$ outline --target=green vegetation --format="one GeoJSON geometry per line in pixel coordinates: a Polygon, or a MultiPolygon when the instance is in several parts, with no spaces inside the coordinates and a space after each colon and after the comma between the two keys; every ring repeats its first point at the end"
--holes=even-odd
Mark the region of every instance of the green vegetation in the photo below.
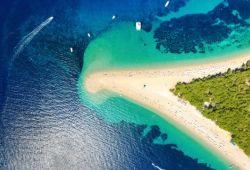
{"type": "Polygon", "coordinates": [[[236,143],[241,148],[245,151],[246,154],[250,156],[250,66],[249,62],[238,69],[234,70],[229,69],[226,73],[214,75],[199,79],[195,79],[190,83],[178,83],[174,89],[172,89],[172,92],[182,98],[189,101],[193,105],[199,110],[201,111],[203,115],[210,119],[214,120],[220,127],[232,133],[232,143],[236,143]]]}

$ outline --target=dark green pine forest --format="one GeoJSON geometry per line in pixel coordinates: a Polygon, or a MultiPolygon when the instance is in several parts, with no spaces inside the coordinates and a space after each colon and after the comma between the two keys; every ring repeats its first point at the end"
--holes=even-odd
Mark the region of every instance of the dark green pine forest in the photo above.
{"type": "Polygon", "coordinates": [[[232,144],[236,144],[245,151],[246,154],[250,156],[250,60],[240,68],[233,70],[228,69],[226,73],[214,75],[198,79],[194,79],[191,83],[178,83],[175,88],[171,90],[177,96],[188,101],[198,109],[206,117],[215,121],[217,125],[231,133],[232,140],[232,144]]]}

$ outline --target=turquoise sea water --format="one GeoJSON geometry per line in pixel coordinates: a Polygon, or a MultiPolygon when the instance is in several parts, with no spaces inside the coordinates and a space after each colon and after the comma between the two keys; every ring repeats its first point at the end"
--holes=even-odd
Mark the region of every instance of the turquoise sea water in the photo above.
{"type": "Polygon", "coordinates": [[[173,12],[166,16],[158,18],[161,19],[159,20],[165,21],[169,20],[173,18],[177,18],[190,14],[201,14],[201,13],[205,14],[212,10],[213,10],[213,8],[223,2],[223,0],[214,0],[206,1],[194,0],[190,0],[186,5],[176,12],[173,12]]]}
{"type": "Polygon", "coordinates": [[[211,45],[204,42],[204,53],[165,53],[163,48],[161,51],[155,48],[156,45],[154,37],[154,28],[159,26],[160,21],[155,21],[153,29],[151,32],[140,31],[136,31],[134,22],[124,22],[115,24],[106,32],[101,35],[96,39],[92,41],[86,50],[85,55],[85,62],[84,71],[94,71],[119,68],[148,67],[164,65],[171,65],[176,64],[176,65],[188,62],[192,63],[204,61],[212,59],[225,59],[233,55],[239,55],[250,51],[249,44],[250,38],[250,31],[249,27],[245,28],[246,27],[229,26],[232,27],[236,27],[229,35],[227,38],[222,41],[212,43],[211,45]]]}
{"type": "Polygon", "coordinates": [[[165,144],[173,144],[173,143],[177,145],[177,150],[183,151],[185,155],[192,157],[194,159],[198,159],[198,163],[206,163],[209,167],[222,170],[231,169],[231,165],[214,153],[208,148],[200,143],[195,139],[181,129],[170,122],[168,122],[163,118],[158,115],[158,114],[135,103],[119,96],[117,96],[109,92],[101,92],[96,95],[92,95],[87,92],[81,88],[80,96],[82,97],[82,103],[88,103],[88,106],[97,111],[101,117],[103,117],[106,122],[113,123],[119,123],[123,121],[134,123],[138,125],[142,125],[146,124],[147,128],[144,131],[142,138],[150,131],[150,127],[157,125],[162,133],[167,133],[167,140],[162,140],[161,136],[160,136],[152,141],[156,144],[164,145],[165,144]],[[92,98],[92,100],[88,99],[92,98]]]}
{"type": "Polygon", "coordinates": [[[249,44],[250,5],[249,0],[170,0],[168,8],[164,7],[166,0],[59,0],[53,1],[49,0],[2,0],[0,7],[0,142],[0,169],[48,169],[125,170],[129,169],[142,170],[155,170],[156,166],[168,170],[190,170],[231,169],[229,164],[225,162],[178,127],[162,118],[156,113],[120,96],[116,96],[110,92],[102,92],[95,95],[88,94],[82,86],[86,74],[99,70],[141,67],[153,67],[158,65],[162,67],[173,66],[177,64],[205,61],[212,58],[226,58],[227,54],[240,53],[248,50],[249,44]],[[40,25],[51,16],[55,18],[39,32],[40,25]],[[138,33],[134,27],[136,21],[142,21],[142,30],[138,33]],[[117,16],[113,21],[112,15],[117,16]],[[74,48],[72,53],[69,48],[74,48]],[[87,33],[92,34],[89,38],[87,33]]]}
{"type": "MultiPolygon", "coordinates": [[[[86,75],[96,71],[115,69],[143,67],[141,68],[159,66],[164,67],[185,63],[204,62],[213,59],[225,59],[233,55],[238,55],[250,51],[250,36],[249,17],[241,7],[238,8],[232,1],[225,1],[217,0],[204,2],[195,0],[190,0],[187,5],[174,12],[162,17],[157,17],[151,21],[152,27],[151,31],[135,31],[135,22],[127,21],[113,23],[109,28],[90,43],[84,55],[84,65],[79,83],[79,92],[83,102],[94,108],[108,122],[113,123],[123,121],[132,122],[137,124],[158,125],[161,131],[168,133],[168,143],[174,143],[187,155],[193,158],[197,158],[200,162],[207,163],[213,168],[218,169],[231,169],[230,164],[221,159],[214,153],[187,134],[177,127],[163,119],[158,114],[148,110],[137,104],[108,92],[98,93],[96,97],[87,93],[82,85],[86,75]]],[[[153,141],[157,143],[164,143],[160,138],[153,141]]],[[[147,130],[143,133],[147,134],[147,130]]]]}

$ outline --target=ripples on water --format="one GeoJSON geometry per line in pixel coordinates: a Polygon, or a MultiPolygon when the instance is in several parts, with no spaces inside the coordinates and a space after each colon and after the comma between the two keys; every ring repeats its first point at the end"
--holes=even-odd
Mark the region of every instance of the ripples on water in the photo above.
{"type": "Polygon", "coordinates": [[[197,161],[183,155],[182,151],[177,151],[174,145],[161,145],[153,144],[153,139],[157,137],[161,134],[157,125],[141,140],[142,133],[147,125],[137,125],[124,122],[117,124],[108,124],[99,118],[94,111],[89,109],[81,104],[77,95],[76,86],[78,76],[81,67],[69,62],[68,67],[70,64],[69,72],[54,63],[49,62],[44,65],[40,66],[29,61],[27,56],[23,55],[15,61],[15,69],[12,70],[6,91],[6,98],[4,110],[2,114],[2,120],[3,126],[1,139],[3,152],[2,169],[45,169],[49,168],[54,169],[153,169],[150,163],[154,162],[166,168],[173,169],[179,169],[183,167],[187,167],[187,169],[207,169],[205,165],[196,163],[197,161]]]}
{"type": "MultiPolygon", "coordinates": [[[[87,32],[92,32],[94,38],[102,31],[108,29],[111,23],[106,21],[114,14],[118,14],[121,20],[133,20],[140,18],[146,22],[152,14],[164,15],[169,12],[163,10],[159,4],[165,4],[164,0],[150,1],[141,0],[135,1],[126,0],[122,2],[108,0],[104,2],[100,0],[92,1],[88,0],[82,1],[16,1],[2,2],[1,11],[1,37],[0,79],[1,83],[0,90],[0,107],[1,111],[0,132],[0,169],[144,169],[154,169],[153,164],[165,169],[211,169],[205,164],[198,163],[198,160],[187,156],[174,144],[166,144],[162,145],[153,143],[154,139],[161,137],[163,141],[168,140],[167,135],[161,133],[158,126],[151,126],[147,134],[143,135],[144,130],[149,127],[145,125],[139,125],[123,121],[119,123],[109,123],[103,120],[94,110],[80,102],[76,87],[83,63],[82,56],[86,47],[91,39],[87,37],[87,32]],[[29,46],[10,64],[13,49],[21,38],[50,16],[54,16],[54,20],[30,42],[29,46]],[[138,11],[138,7],[142,7],[136,15],[130,11],[138,11]],[[69,52],[70,47],[74,48],[74,53],[69,52]],[[90,23],[94,18],[97,23],[90,23]],[[9,68],[10,72],[6,72],[9,68]]],[[[176,0],[176,4],[169,9],[175,11],[185,4],[185,0],[176,0]]]]}

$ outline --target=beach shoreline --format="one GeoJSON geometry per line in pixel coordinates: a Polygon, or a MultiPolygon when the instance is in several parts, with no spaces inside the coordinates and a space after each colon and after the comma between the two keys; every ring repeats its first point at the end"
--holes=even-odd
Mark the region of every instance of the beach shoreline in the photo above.
{"type": "Polygon", "coordinates": [[[231,56],[227,59],[206,61],[208,62],[199,64],[195,63],[190,65],[186,64],[181,65],[178,67],[169,67],[163,68],[163,66],[154,68],[121,69],[105,71],[94,72],[87,74],[85,79],[82,85],[85,86],[86,90],[91,93],[96,93],[102,90],[107,90],[119,95],[121,95],[143,106],[152,110],[158,114],[179,127],[201,141],[204,144],[220,155],[226,160],[233,164],[236,169],[250,169],[250,159],[238,146],[231,144],[231,134],[228,132],[220,128],[211,120],[205,117],[194,107],[187,102],[180,99],[171,92],[169,91],[179,82],[189,82],[196,78],[200,78],[222,72],[226,72],[228,68],[232,69],[237,68],[250,59],[250,53],[244,53],[246,54],[231,56]]]}

